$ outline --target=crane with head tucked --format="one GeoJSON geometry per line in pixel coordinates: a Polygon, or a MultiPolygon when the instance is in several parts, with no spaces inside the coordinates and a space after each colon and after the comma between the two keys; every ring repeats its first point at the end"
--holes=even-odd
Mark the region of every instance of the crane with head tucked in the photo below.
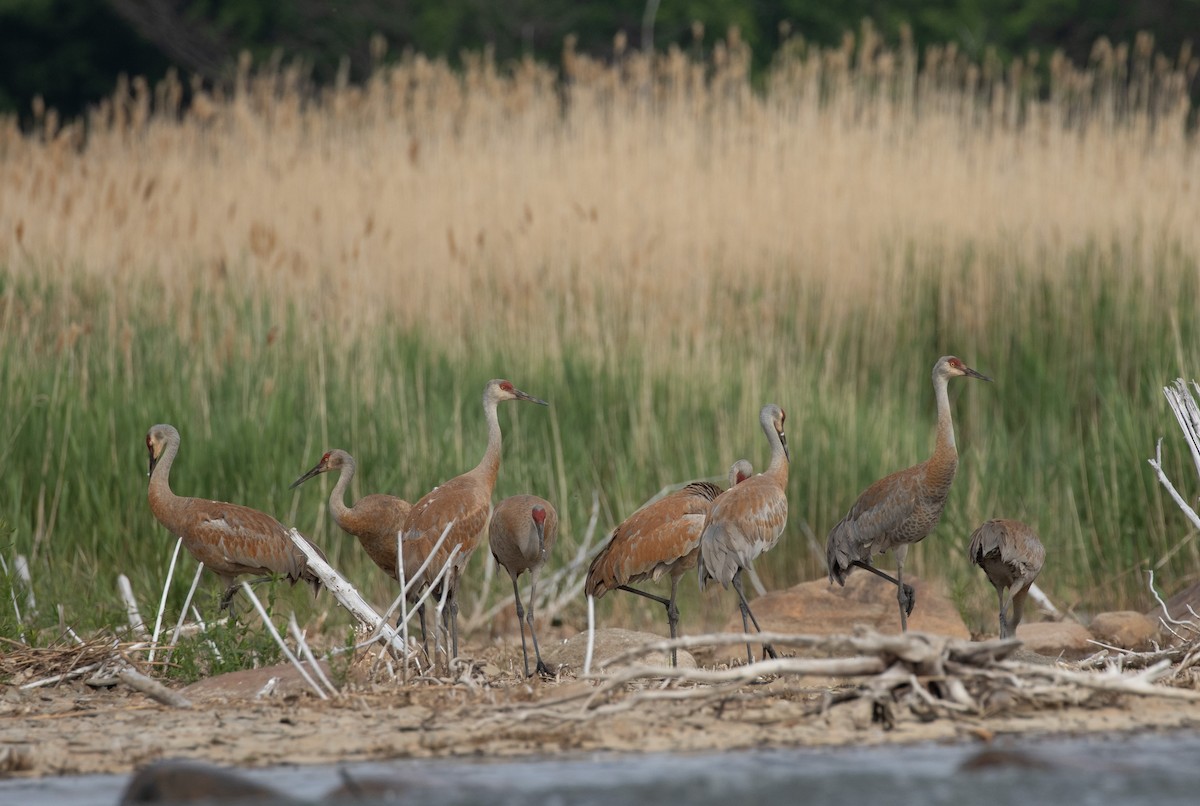
{"type": "Polygon", "coordinates": [[[926,537],[936,526],[941,516],[957,469],[958,458],[947,388],[950,378],[965,377],[992,381],[953,356],[943,356],[933,366],[932,377],[938,414],[935,447],[931,458],[914,466],[891,474],[870,485],[859,497],[842,520],[832,528],[827,538],[827,562],[830,580],[842,585],[853,566],[863,568],[896,585],[902,631],[907,631],[907,616],[912,612],[915,598],[912,586],[903,582],[903,567],[908,548],[926,537]],[[897,576],[893,577],[871,565],[871,556],[893,550],[897,566],[897,576]]]}
{"type": "MultiPolygon", "coordinates": [[[[199,498],[178,496],[170,488],[169,475],[180,446],[180,433],[170,424],[157,424],[146,435],[149,463],[148,502],[154,517],[170,532],[182,539],[184,547],[206,568],[218,576],[226,587],[220,602],[221,609],[227,608],[238,588],[236,577],[247,574],[259,575],[251,584],[267,581],[274,575],[286,576],[293,584],[301,580],[311,583],[315,592],[320,586],[320,580],[308,567],[304,553],[294,545],[285,526],[269,515],[244,506],[199,498]]],[[[314,546],[318,554],[324,559],[324,553],[314,546]]]]}
{"type": "Polygon", "coordinates": [[[968,552],[970,560],[982,569],[995,589],[998,597],[1000,638],[1013,637],[1022,617],[1024,603],[1030,587],[1042,569],[1045,558],[1045,549],[1034,530],[1024,522],[1008,519],[994,519],[986,522],[976,529],[971,536],[968,552]]]}
{"type": "MultiPolygon", "coordinates": [[[[749,634],[751,621],[757,631],[762,631],[749,606],[742,584],[742,573],[758,556],[774,547],[786,526],[788,508],[787,491],[790,458],[784,427],[786,414],[777,404],[767,404],[760,412],[760,425],[771,448],[771,457],[767,470],[736,485],[715,501],[707,515],[700,540],[698,570],[701,589],[712,579],[727,587],[732,583],[738,597],[745,632],[749,634]]],[[[769,644],[763,644],[763,654],[774,658],[778,655],[769,644]]],[[[751,646],[747,643],[748,662],[754,662],[751,646]]]]}
{"type": "MultiPolygon", "coordinates": [[[[503,401],[516,400],[547,406],[546,402],[517,389],[509,380],[493,379],[486,384],[483,395],[483,406],[488,429],[487,449],[476,467],[434,488],[414,504],[403,526],[403,560],[407,579],[412,579],[424,561],[433,551],[443,532],[450,529],[424,574],[430,580],[449,561],[452,554],[454,558],[445,580],[446,610],[443,616],[451,635],[453,658],[458,654],[457,619],[457,587],[463,570],[486,531],[491,511],[491,498],[501,463],[502,436],[496,407],[503,401]]],[[[420,589],[423,583],[419,580],[414,589],[420,589]]]]}
{"type": "Polygon", "coordinates": [[[494,558],[511,575],[518,622],[520,626],[525,675],[530,676],[524,627],[527,620],[536,658],[536,672],[545,677],[554,677],[542,660],[534,626],[534,606],[538,576],[557,538],[558,516],[553,506],[545,499],[532,495],[518,495],[503,499],[493,512],[489,528],[489,546],[494,558]],[[523,609],[517,582],[519,575],[529,570],[531,579],[529,607],[528,612],[523,609]]]}

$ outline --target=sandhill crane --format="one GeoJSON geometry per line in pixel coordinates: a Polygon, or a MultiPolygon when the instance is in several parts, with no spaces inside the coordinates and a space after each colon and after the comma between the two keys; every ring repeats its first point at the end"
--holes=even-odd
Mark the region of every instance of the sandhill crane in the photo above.
{"type": "Polygon", "coordinates": [[[506,569],[512,579],[517,618],[520,625],[525,674],[530,675],[524,629],[526,618],[536,657],[536,671],[545,678],[553,676],[540,657],[540,651],[534,628],[534,606],[538,576],[557,538],[558,517],[555,508],[545,499],[532,495],[518,495],[504,499],[493,511],[489,529],[489,545],[492,554],[500,565],[506,569]],[[523,610],[517,582],[517,577],[526,570],[530,571],[531,582],[528,612],[523,610]]]}
{"type": "MultiPolygon", "coordinates": [[[[776,544],[786,524],[788,505],[786,491],[790,461],[784,429],[785,413],[778,405],[768,404],[760,411],[760,424],[771,448],[771,458],[767,470],[738,484],[715,501],[707,516],[700,541],[698,572],[701,589],[712,578],[727,588],[731,582],[738,595],[745,633],[749,633],[749,622],[753,622],[755,629],[761,631],[747,601],[742,584],[742,573],[760,555],[776,544]]],[[[774,658],[778,655],[768,643],[763,645],[764,654],[774,658]]],[[[751,647],[747,644],[748,663],[754,662],[751,647]]]]}
{"type": "Polygon", "coordinates": [[[245,574],[260,574],[251,584],[269,580],[271,574],[285,575],[292,583],[301,580],[311,583],[315,591],[320,585],[319,580],[308,567],[305,555],[293,543],[285,526],[273,517],[245,506],[176,495],[169,486],[169,474],[180,445],[180,435],[172,425],[158,424],[147,432],[146,443],[149,454],[149,476],[148,497],[150,508],[155,517],[168,531],[182,539],[184,545],[195,558],[221,579],[226,588],[220,603],[221,610],[227,608],[237,588],[235,577],[245,574]]]}
{"type": "Polygon", "coordinates": [[[497,414],[498,403],[510,400],[520,400],[544,406],[548,403],[519,390],[509,380],[495,379],[488,381],[483,394],[483,406],[488,427],[487,451],[475,468],[434,488],[414,505],[403,527],[405,578],[411,579],[449,524],[454,523],[429,568],[428,574],[431,578],[445,563],[453,550],[458,548],[452,567],[447,576],[445,621],[451,629],[452,657],[456,657],[458,648],[457,623],[457,585],[464,567],[486,530],[491,510],[491,497],[501,463],[501,431],[497,414]]]}
{"type": "MultiPolygon", "coordinates": [[[[355,537],[372,561],[387,575],[398,580],[397,559],[397,540],[406,519],[412,508],[410,503],[400,498],[384,494],[372,494],[362,497],[349,508],[345,503],[345,494],[356,472],[356,463],[352,455],[343,450],[334,449],[325,453],[316,465],[292,483],[288,489],[293,489],[317,475],[334,470],[340,470],[339,477],[330,494],[329,508],[334,520],[342,530],[355,537]]],[[[424,638],[426,632],[425,611],[423,605],[418,611],[424,638]]],[[[420,595],[415,586],[410,586],[409,601],[416,600],[420,595]]]]}
{"type": "Polygon", "coordinates": [[[913,588],[902,580],[903,565],[909,546],[923,539],[935,528],[943,511],[957,467],[958,459],[947,387],[950,378],[961,376],[992,381],[953,356],[943,356],[934,365],[932,375],[938,418],[934,452],[928,460],[880,479],[862,493],[846,515],[830,532],[827,539],[827,560],[830,580],[843,585],[853,565],[868,570],[896,585],[902,630],[907,630],[907,618],[915,603],[913,588]],[[872,566],[871,556],[892,550],[898,567],[895,578],[872,566]]]}
{"type": "Polygon", "coordinates": [[[1006,638],[1014,636],[1022,617],[1024,603],[1030,586],[1042,569],[1045,557],[1045,549],[1033,529],[1023,522],[1007,519],[994,519],[986,522],[976,529],[971,536],[968,552],[971,562],[981,567],[996,590],[999,606],[1000,638],[1006,638]],[[1006,612],[1011,605],[1011,618],[1006,612]],[[1009,591],[1005,597],[1004,588],[1009,591]]]}
{"type": "MultiPolygon", "coordinates": [[[[601,598],[610,590],[621,589],[658,602],[666,608],[671,638],[677,638],[679,614],[676,602],[677,588],[682,575],[696,566],[699,550],[699,542],[706,515],[714,500],[723,492],[718,485],[703,481],[690,483],[678,490],[638,509],[614,529],[611,540],[591,563],[585,584],[586,596],[601,598]],[[670,598],[664,598],[631,586],[648,579],[656,581],[667,572],[671,577],[670,598]]],[[[740,460],[730,468],[730,486],[754,474],[752,467],[747,460],[740,460]]],[[[672,649],[672,665],[677,664],[677,652],[672,649]]]]}

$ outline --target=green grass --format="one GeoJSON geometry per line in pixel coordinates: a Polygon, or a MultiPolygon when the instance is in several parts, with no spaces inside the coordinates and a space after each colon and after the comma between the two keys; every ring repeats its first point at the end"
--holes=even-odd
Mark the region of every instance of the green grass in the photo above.
{"type": "MultiPolygon", "coordinates": [[[[1014,280],[990,280],[1002,256],[981,251],[913,264],[876,292],[896,299],[896,317],[881,317],[876,299],[848,308],[835,327],[820,324],[823,290],[795,280],[764,292],[766,317],[745,332],[718,332],[720,347],[691,362],[653,371],[639,346],[603,358],[565,344],[561,359],[535,361],[487,332],[467,335],[462,357],[453,357],[417,334],[392,329],[345,343],[331,325],[267,301],[196,295],[183,310],[164,307],[161,290],[146,286],[133,301],[78,281],[6,281],[0,305],[0,520],[11,525],[3,556],[28,556],[40,609],[32,618],[45,628],[57,623],[55,604],[64,605],[66,621],[82,632],[123,623],[115,575],[130,575],[147,620],[152,619],[173,544],[146,506],[145,431],[156,422],[174,423],[184,439],[171,479],[175,492],[250,504],[301,528],[376,602],[391,601],[392,587],[323,513],[331,478],[290,491],[287,486],[329,447],[344,447],[360,460],[355,493],[388,492],[411,499],[476,464],[486,442],[479,400],[486,379],[500,375],[551,403],[549,410],[513,403],[501,407],[506,453],[494,500],[526,490],[548,496],[563,517],[559,561],[578,543],[596,491],[605,531],[666,484],[718,474],[743,455],[761,469],[767,455],[756,412],[768,400],[785,406],[792,454],[789,527],[780,545],[757,565],[770,589],[822,576],[821,562],[802,535],[805,524],[820,540],[870,481],[925,458],[933,444],[934,412],[929,372],[937,356],[952,351],[996,382],[955,381],[950,389],[962,462],[939,530],[910,554],[913,571],[943,578],[973,625],[990,619],[992,590],[963,556],[969,531],[989,517],[1025,518],[1039,529],[1049,555],[1040,584],[1061,605],[1088,611],[1149,605],[1143,570],[1158,564],[1160,585],[1177,588],[1193,577],[1199,559],[1194,543],[1172,554],[1189,529],[1145,463],[1162,435],[1167,471],[1188,498],[1196,486],[1181,438],[1159,390],[1174,377],[1194,375],[1188,362],[1200,343],[1194,312],[1200,299],[1195,259],[1164,248],[1149,267],[1110,248],[1077,251],[1053,282],[1041,271],[1016,272],[1014,280]]],[[[734,610],[729,596],[704,599],[684,585],[685,622],[719,624],[734,610]]],[[[280,585],[277,606],[311,620],[332,601],[280,585]]],[[[603,603],[602,617],[655,624],[662,613],[639,602],[603,603]]],[[[195,564],[186,557],[178,570],[165,621],[173,625],[195,564]]],[[[464,598],[468,605],[483,573],[485,549],[473,560],[464,598]]],[[[208,580],[199,603],[207,616],[213,612],[218,583],[208,580]]],[[[0,628],[10,638],[15,629],[5,588],[0,628]]],[[[324,626],[340,635],[347,618],[334,608],[324,626]]],[[[582,625],[582,604],[566,618],[582,625]]],[[[493,584],[491,596],[508,596],[506,586],[493,584]]]]}

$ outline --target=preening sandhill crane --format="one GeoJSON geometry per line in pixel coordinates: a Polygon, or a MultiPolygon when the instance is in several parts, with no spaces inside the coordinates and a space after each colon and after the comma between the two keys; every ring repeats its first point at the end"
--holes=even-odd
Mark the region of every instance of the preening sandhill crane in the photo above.
{"type": "Polygon", "coordinates": [[[544,677],[554,677],[540,657],[540,651],[534,628],[534,605],[538,575],[552,549],[557,537],[558,516],[554,507],[545,499],[532,495],[517,495],[505,499],[494,509],[489,526],[489,544],[491,553],[512,579],[517,618],[520,626],[525,675],[530,676],[524,627],[527,620],[536,658],[536,671],[544,677]],[[528,611],[523,610],[517,582],[518,576],[528,570],[531,578],[529,606],[528,611]]]}
{"type": "Polygon", "coordinates": [[[943,356],[934,365],[932,375],[938,418],[934,452],[928,460],[880,479],[862,493],[846,515],[830,532],[827,539],[827,561],[830,580],[843,585],[852,567],[858,566],[896,584],[902,630],[907,630],[907,619],[915,603],[913,588],[902,580],[903,565],[909,546],[925,538],[936,526],[941,516],[957,469],[958,457],[947,390],[950,378],[962,376],[992,381],[953,356],[943,356]],[[872,566],[871,557],[892,549],[898,566],[895,578],[872,566]]]}
{"type": "Polygon", "coordinates": [[[320,585],[319,579],[309,568],[304,554],[293,543],[285,526],[273,517],[245,506],[177,495],[169,487],[169,474],[180,445],[180,435],[172,425],[160,424],[152,427],[146,435],[150,475],[148,494],[150,508],[155,517],[168,531],[182,539],[184,545],[195,558],[221,579],[226,588],[221,600],[221,609],[227,608],[238,588],[235,578],[245,574],[261,575],[250,584],[268,581],[272,574],[284,575],[293,583],[302,580],[311,583],[315,592],[320,585]]]}
{"type": "MultiPolygon", "coordinates": [[[[790,461],[784,428],[786,414],[778,405],[768,404],[760,411],[760,424],[771,446],[771,459],[766,471],[737,484],[716,500],[708,513],[700,540],[698,570],[701,590],[713,579],[727,588],[731,582],[738,595],[745,633],[749,633],[749,622],[753,623],[756,630],[761,630],[749,606],[742,584],[742,573],[760,555],[776,544],[786,524],[788,507],[786,492],[790,461]]],[[[774,658],[778,655],[769,644],[763,644],[764,655],[774,658]]],[[[747,644],[748,662],[753,663],[752,647],[747,644]]]]}
{"type": "Polygon", "coordinates": [[[519,400],[547,406],[546,402],[517,389],[508,380],[492,379],[484,387],[483,406],[488,427],[488,444],[484,456],[475,468],[436,487],[414,505],[403,527],[403,557],[407,579],[411,579],[437,543],[447,526],[454,523],[426,572],[429,580],[438,573],[454,549],[458,548],[451,570],[447,573],[446,608],[444,616],[451,633],[453,658],[457,656],[458,647],[457,624],[457,585],[463,570],[486,530],[491,509],[491,497],[501,463],[501,431],[497,414],[498,403],[510,400],[519,400]]]}
{"type": "MultiPolygon", "coordinates": [[[[585,595],[599,599],[610,590],[621,589],[658,602],[666,608],[671,638],[677,638],[679,617],[676,598],[680,578],[697,564],[700,537],[706,516],[713,503],[723,492],[720,487],[709,482],[700,481],[691,483],[637,510],[614,529],[611,540],[591,563],[585,584],[585,595]],[[670,598],[664,598],[633,587],[637,583],[648,579],[656,581],[666,574],[671,574],[670,598]]],[[[747,460],[739,460],[730,470],[731,487],[754,473],[747,460]]],[[[672,665],[677,664],[677,651],[672,649],[672,665]]]]}
{"type": "Polygon", "coordinates": [[[1043,567],[1045,556],[1045,549],[1033,529],[1023,522],[1007,519],[994,519],[986,522],[976,529],[971,536],[968,553],[971,562],[981,567],[994,587],[998,596],[1000,637],[1006,638],[1014,636],[1022,617],[1024,604],[1029,588],[1043,567]],[[1011,607],[1011,616],[1006,612],[1011,607]]]}
{"type": "MultiPolygon", "coordinates": [[[[342,530],[355,537],[372,561],[387,575],[398,580],[397,561],[397,539],[413,506],[408,502],[395,496],[383,494],[371,494],[361,498],[348,508],[345,502],[345,494],[355,474],[356,463],[352,455],[343,450],[336,449],[326,452],[315,466],[291,484],[290,490],[319,474],[340,469],[340,475],[330,494],[329,508],[334,520],[342,530]]],[[[424,637],[426,630],[424,606],[418,610],[424,637]]],[[[411,586],[409,596],[412,601],[420,596],[415,586],[411,586]]]]}

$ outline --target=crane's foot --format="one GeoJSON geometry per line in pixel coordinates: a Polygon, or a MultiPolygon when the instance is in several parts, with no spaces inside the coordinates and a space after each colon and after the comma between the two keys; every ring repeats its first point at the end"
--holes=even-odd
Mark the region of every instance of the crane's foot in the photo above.
{"type": "Polygon", "coordinates": [[[542,679],[553,680],[558,676],[550,670],[541,660],[538,660],[536,668],[536,672],[542,679]]]}
{"type": "Polygon", "coordinates": [[[763,644],[763,653],[764,659],[768,658],[768,657],[774,660],[779,658],[777,651],[772,647],[774,646],[767,644],[763,644]]]}

